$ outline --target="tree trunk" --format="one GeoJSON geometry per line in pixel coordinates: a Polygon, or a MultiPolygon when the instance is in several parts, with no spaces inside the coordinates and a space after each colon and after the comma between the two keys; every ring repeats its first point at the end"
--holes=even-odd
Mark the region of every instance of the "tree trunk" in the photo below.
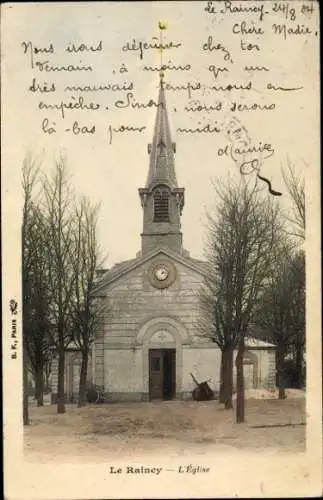
{"type": "Polygon", "coordinates": [[[80,373],[79,394],[79,398],[78,407],[84,406],[86,403],[86,388],[87,376],[88,364],[89,352],[88,348],[85,348],[82,352],[82,360],[80,373]]]}
{"type": "Polygon", "coordinates": [[[232,401],[233,385],[233,350],[231,346],[224,349],[223,352],[223,401],[226,409],[232,409],[233,407],[232,401]]]}
{"type": "Polygon", "coordinates": [[[282,347],[278,345],[277,348],[277,366],[278,386],[279,391],[278,395],[278,399],[282,400],[286,398],[285,390],[284,377],[283,366],[284,368],[284,351],[282,347]]]}
{"type": "Polygon", "coordinates": [[[278,347],[275,351],[275,361],[276,365],[275,382],[275,386],[278,387],[279,385],[279,375],[278,368],[279,364],[278,347]]]}
{"type": "Polygon", "coordinates": [[[236,360],[236,379],[237,389],[236,412],[236,423],[243,423],[245,420],[245,414],[244,410],[245,406],[244,387],[243,361],[244,352],[245,348],[244,341],[244,337],[243,335],[239,341],[238,352],[236,360]]]}
{"type": "Polygon", "coordinates": [[[27,362],[27,358],[25,346],[23,346],[23,357],[22,355],[23,361],[23,425],[29,425],[30,421],[29,422],[29,417],[28,396],[28,377],[27,362]]]}
{"type": "Polygon", "coordinates": [[[60,341],[58,357],[59,355],[58,368],[58,380],[57,409],[57,413],[66,413],[65,404],[65,350],[64,343],[60,341]]]}
{"type": "Polygon", "coordinates": [[[298,388],[300,388],[304,385],[303,368],[303,348],[302,344],[297,344],[296,347],[296,357],[295,361],[297,376],[297,384],[298,388]]]}
{"type": "Polygon", "coordinates": [[[219,398],[219,402],[223,404],[224,404],[225,400],[224,399],[224,357],[223,350],[221,350],[221,356],[220,375],[220,383],[219,398]]]}
{"type": "Polygon", "coordinates": [[[48,392],[50,391],[50,384],[51,366],[51,361],[47,361],[45,364],[45,371],[44,375],[45,383],[45,391],[48,392]]]}
{"type": "Polygon", "coordinates": [[[36,385],[35,396],[36,396],[37,404],[38,407],[43,406],[44,381],[43,367],[38,365],[36,371],[35,381],[36,385]]]}

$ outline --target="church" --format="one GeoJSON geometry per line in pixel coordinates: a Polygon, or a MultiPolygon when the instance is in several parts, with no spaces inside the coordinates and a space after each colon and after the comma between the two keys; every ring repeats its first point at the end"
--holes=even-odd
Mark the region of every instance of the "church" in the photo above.
{"type": "MultiPolygon", "coordinates": [[[[107,302],[107,313],[97,334],[93,346],[88,375],[89,380],[104,393],[104,401],[147,401],[156,400],[191,399],[195,385],[191,373],[200,382],[207,381],[214,392],[219,389],[221,351],[215,344],[198,334],[197,321],[199,310],[198,293],[207,271],[205,262],[192,258],[183,245],[183,236],[181,230],[181,217],[184,209],[185,189],[178,185],[175,166],[176,146],[171,137],[165,94],[161,80],[152,142],[148,146],[149,163],[147,179],[144,187],[139,188],[139,199],[143,213],[143,226],[141,236],[141,249],[135,258],[116,264],[109,270],[100,273],[95,294],[99,300],[107,302]]],[[[247,338],[244,370],[246,387],[273,387],[275,383],[275,349],[273,345],[247,338]]],[[[68,397],[77,397],[80,355],[71,348],[67,356],[66,379],[68,397]]]]}

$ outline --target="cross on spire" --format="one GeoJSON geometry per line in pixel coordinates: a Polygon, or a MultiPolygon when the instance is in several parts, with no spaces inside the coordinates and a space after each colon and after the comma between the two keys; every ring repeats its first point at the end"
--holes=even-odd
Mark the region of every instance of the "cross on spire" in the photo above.
{"type": "Polygon", "coordinates": [[[159,21],[158,25],[160,32],[160,41],[159,46],[160,46],[159,50],[160,54],[160,72],[159,70],[160,81],[162,82],[164,76],[163,59],[163,52],[164,48],[163,43],[163,31],[167,29],[167,23],[162,21],[159,21]]]}

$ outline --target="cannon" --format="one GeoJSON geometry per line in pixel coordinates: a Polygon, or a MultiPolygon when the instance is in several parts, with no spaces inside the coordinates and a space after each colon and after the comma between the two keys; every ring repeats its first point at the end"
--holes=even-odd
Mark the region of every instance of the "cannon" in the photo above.
{"type": "Polygon", "coordinates": [[[203,401],[210,400],[214,398],[214,394],[212,390],[208,384],[208,381],[206,381],[199,383],[192,373],[191,372],[191,376],[196,386],[192,392],[192,396],[195,401],[203,401]]]}
{"type": "Polygon", "coordinates": [[[90,403],[95,404],[103,403],[104,401],[104,396],[100,388],[96,386],[91,384],[88,388],[86,394],[87,401],[90,403]]]}

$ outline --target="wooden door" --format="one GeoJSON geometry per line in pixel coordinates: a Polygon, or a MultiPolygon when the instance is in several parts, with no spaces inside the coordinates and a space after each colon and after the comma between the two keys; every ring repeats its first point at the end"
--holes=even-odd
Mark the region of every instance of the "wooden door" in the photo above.
{"type": "Polygon", "coordinates": [[[176,360],[176,353],[175,349],[164,349],[163,370],[163,383],[164,387],[163,394],[163,398],[166,400],[173,400],[176,396],[176,366],[175,368],[176,360]]]}
{"type": "Polygon", "coordinates": [[[149,400],[159,399],[163,399],[163,384],[164,380],[163,373],[163,360],[164,354],[162,350],[152,349],[149,352],[149,400]]]}

